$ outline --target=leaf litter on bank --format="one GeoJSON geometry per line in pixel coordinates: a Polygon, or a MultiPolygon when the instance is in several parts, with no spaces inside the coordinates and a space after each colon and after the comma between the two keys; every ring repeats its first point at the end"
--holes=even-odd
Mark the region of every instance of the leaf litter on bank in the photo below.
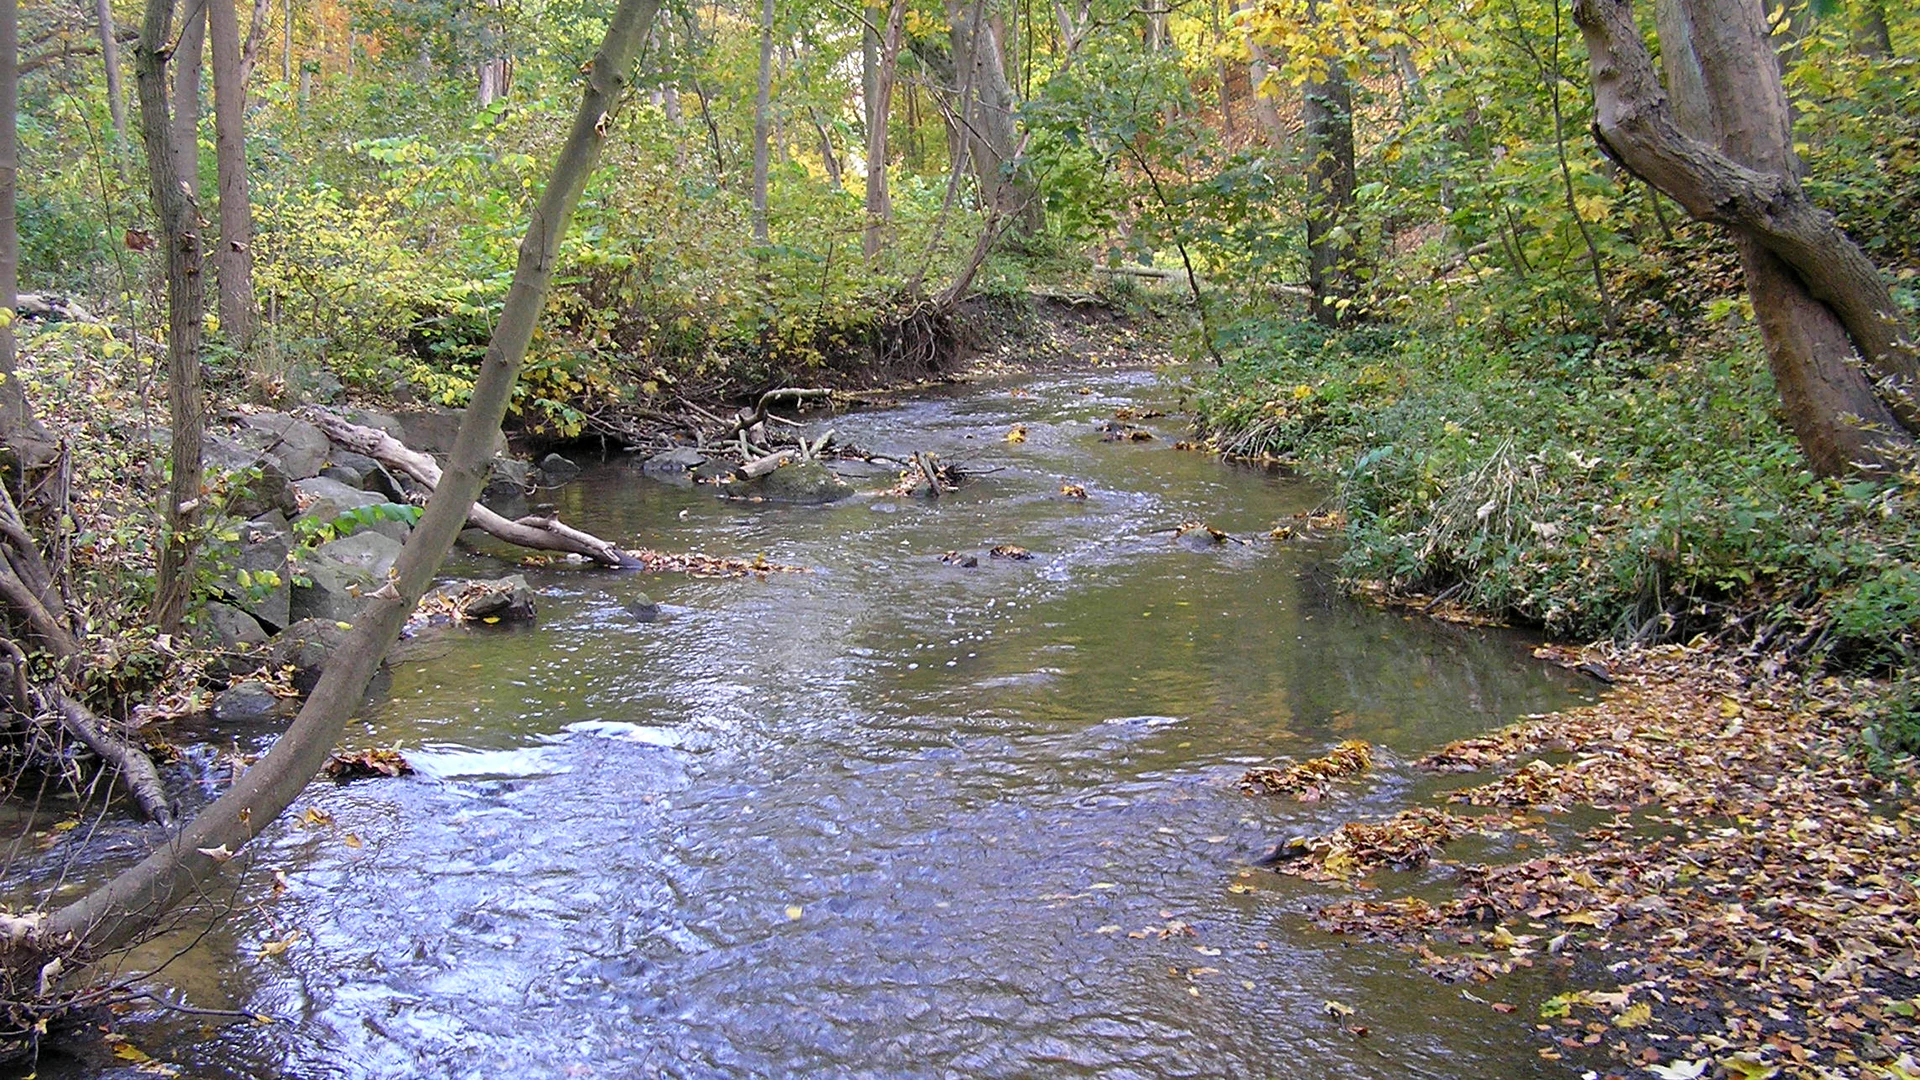
{"type": "Polygon", "coordinates": [[[1920,1051],[1920,848],[1911,763],[1890,782],[1869,772],[1860,756],[1851,688],[1833,679],[1813,686],[1761,677],[1709,652],[1672,647],[1582,660],[1604,663],[1618,683],[1603,701],[1450,744],[1420,760],[1431,771],[1497,771],[1489,782],[1442,796],[1457,805],[1499,809],[1474,817],[1427,805],[1282,847],[1279,871],[1322,882],[1369,884],[1364,873],[1375,865],[1416,865],[1465,835],[1538,836],[1547,820],[1571,834],[1552,853],[1494,865],[1456,865],[1450,898],[1347,899],[1322,908],[1316,919],[1325,929],[1402,942],[1434,975],[1480,983],[1552,956],[1582,979],[1609,985],[1556,997],[1543,1009],[1544,1057],[1576,1052],[1608,1055],[1629,1071],[1667,1069],[1673,1076],[1920,1077],[1911,1063],[1920,1051]],[[1596,810],[1604,815],[1598,824],[1576,829],[1559,816],[1596,810]]]}
{"type": "Polygon", "coordinates": [[[1241,790],[1249,794],[1272,793],[1291,794],[1303,801],[1313,801],[1325,796],[1329,781],[1363,773],[1372,767],[1372,746],[1363,740],[1345,740],[1327,754],[1285,767],[1262,766],[1248,769],[1238,782],[1241,790]]]}

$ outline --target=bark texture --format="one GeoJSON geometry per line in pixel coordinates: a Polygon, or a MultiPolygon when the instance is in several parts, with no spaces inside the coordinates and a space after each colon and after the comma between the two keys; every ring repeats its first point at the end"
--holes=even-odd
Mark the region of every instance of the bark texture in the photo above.
{"type": "Polygon", "coordinates": [[[891,220],[891,205],[887,171],[889,159],[888,128],[906,11],[906,0],[893,0],[887,11],[885,26],[876,44],[868,87],[865,204],[866,218],[863,233],[863,251],[869,259],[875,257],[884,246],[886,230],[891,220]]]}
{"type": "Polygon", "coordinates": [[[201,893],[212,884],[227,853],[239,850],[289,806],[325,762],[350,712],[360,704],[366,686],[455,539],[483,485],[495,438],[549,289],[562,238],[629,80],[634,57],[656,13],[658,0],[621,0],[599,51],[589,64],[581,106],[522,242],[516,271],[444,476],[396,563],[393,595],[376,599],[332,658],[322,678],[295,721],[267,755],[163,847],[100,888],[52,915],[42,947],[63,945],[94,956],[146,933],[173,905],[201,893]]]}
{"type": "Polygon", "coordinates": [[[215,94],[216,161],[218,178],[219,244],[214,253],[221,332],[227,342],[243,350],[250,345],[256,316],[252,277],[251,212],[245,145],[245,87],[247,66],[239,37],[236,0],[204,0],[208,7],[208,27],[215,94]]]}
{"type": "Polygon", "coordinates": [[[1016,117],[1018,98],[1007,77],[1000,39],[991,20],[981,18],[979,6],[969,19],[956,10],[950,15],[952,64],[963,88],[958,114],[960,133],[979,185],[983,209],[992,215],[1007,218],[1017,230],[1030,234],[1041,228],[1044,208],[1030,178],[1018,164],[1020,139],[1016,117]]]}
{"type": "MultiPolygon", "coordinates": [[[[1355,290],[1357,249],[1354,238],[1356,173],[1355,169],[1351,89],[1340,57],[1325,57],[1323,66],[1303,83],[1302,111],[1307,159],[1305,175],[1308,276],[1313,318],[1325,326],[1349,323],[1355,290]]],[[[1314,5],[1309,3],[1309,18],[1313,17],[1314,5]]]]}
{"type": "Polygon", "coordinates": [[[755,106],[752,189],[751,193],[752,215],[751,224],[754,242],[763,248],[769,244],[768,202],[773,36],[775,0],[763,0],[760,25],[759,63],[755,106]]]}
{"type": "Polygon", "coordinates": [[[1573,14],[1587,42],[1596,95],[1596,135],[1617,158],[1700,219],[1728,226],[1740,247],[1750,291],[1788,419],[1815,469],[1827,474],[1888,468],[1911,442],[1917,419],[1911,392],[1920,382],[1914,340],[1876,267],[1827,214],[1813,205],[1799,185],[1788,130],[1785,100],[1759,5],[1729,0],[1682,0],[1659,20],[1680,109],[1676,109],[1662,86],[1628,0],[1576,0],[1573,14]]]}
{"type": "MultiPolygon", "coordinates": [[[[167,263],[168,328],[167,347],[172,469],[164,512],[166,531],[159,561],[154,617],[162,632],[179,634],[193,575],[194,532],[199,522],[205,402],[201,373],[205,297],[203,237],[190,183],[176,171],[174,129],[168,106],[167,42],[171,39],[172,0],[147,0],[141,39],[135,50],[143,135],[149,162],[150,195],[162,234],[167,263]]],[[[197,112],[197,98],[177,101],[177,111],[190,117],[197,112]]]]}

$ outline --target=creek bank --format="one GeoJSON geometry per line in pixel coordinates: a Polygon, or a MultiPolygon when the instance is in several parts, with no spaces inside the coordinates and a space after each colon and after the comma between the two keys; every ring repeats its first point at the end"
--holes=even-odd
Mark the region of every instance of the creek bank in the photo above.
{"type": "Polygon", "coordinates": [[[1274,870],[1358,894],[1320,907],[1315,920],[1328,931],[1402,943],[1436,978],[1472,985],[1499,1012],[1499,977],[1522,967],[1575,958],[1589,988],[1550,999],[1539,1015],[1540,1055],[1618,1076],[1657,1066],[1676,1076],[1910,1076],[1920,1038],[1915,993],[1920,987],[1920,812],[1912,802],[1917,773],[1910,757],[1885,777],[1870,769],[1859,745],[1860,718],[1877,687],[1831,679],[1812,684],[1699,649],[1578,650],[1548,645],[1540,653],[1569,668],[1598,667],[1615,683],[1596,705],[1526,719],[1490,735],[1457,741],[1420,759],[1422,769],[1473,773],[1481,781],[1379,821],[1283,844],[1274,870]],[[1505,846],[1513,855],[1498,862],[1454,861],[1446,853],[1471,839],[1505,846]],[[1428,867],[1423,882],[1451,874],[1446,897],[1384,871],[1428,867]],[[1394,885],[1410,886],[1402,896],[1377,898],[1394,885]]]}

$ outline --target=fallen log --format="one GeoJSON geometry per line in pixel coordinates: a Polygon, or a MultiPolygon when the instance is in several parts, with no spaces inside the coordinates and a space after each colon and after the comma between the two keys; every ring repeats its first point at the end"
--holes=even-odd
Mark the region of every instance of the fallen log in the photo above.
{"type": "Polygon", "coordinates": [[[58,688],[50,688],[47,694],[63,729],[86,745],[99,757],[118,771],[118,776],[148,818],[161,825],[172,824],[174,815],[163,784],[154,765],[145,752],[109,731],[104,723],[83,705],[58,688]]]}
{"type": "MultiPolygon", "coordinates": [[[[576,554],[614,568],[628,565],[631,560],[617,545],[560,523],[555,517],[531,516],[512,521],[476,502],[469,510],[468,523],[505,542],[532,549],[576,554]]],[[[335,444],[366,455],[432,489],[438,487],[443,472],[431,456],[408,447],[386,432],[351,423],[329,413],[315,411],[308,415],[335,444]]]]}

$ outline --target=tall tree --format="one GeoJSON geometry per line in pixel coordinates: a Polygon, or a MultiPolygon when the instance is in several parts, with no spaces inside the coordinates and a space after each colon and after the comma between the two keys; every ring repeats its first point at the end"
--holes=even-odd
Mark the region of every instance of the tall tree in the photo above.
{"type": "Polygon", "coordinates": [[[108,99],[109,111],[116,138],[116,146],[121,158],[118,163],[123,170],[129,140],[118,42],[110,0],[95,0],[96,27],[99,37],[108,99]]]}
{"type": "Polygon", "coordinates": [[[774,0],[763,0],[759,26],[760,34],[758,71],[754,118],[753,172],[751,197],[752,209],[752,230],[755,243],[763,248],[769,244],[768,201],[771,94],[773,74],[773,37],[775,6],[774,0]]]}
{"type": "Polygon", "coordinates": [[[1000,38],[992,21],[982,17],[988,0],[975,0],[970,16],[957,6],[950,10],[952,66],[959,79],[958,131],[978,182],[984,210],[997,217],[1005,218],[1017,231],[1035,233],[1042,226],[1044,207],[1028,170],[1017,159],[1020,140],[1017,122],[1018,97],[1008,79],[1000,38]]]}
{"type": "Polygon", "coordinates": [[[907,0],[893,0],[887,11],[885,26],[874,53],[871,76],[868,82],[865,205],[866,218],[863,233],[863,249],[868,258],[876,256],[884,246],[886,229],[892,216],[887,171],[889,162],[888,129],[907,4],[907,0]]]}
{"type": "Polygon", "coordinates": [[[397,560],[393,581],[374,595],[372,604],[328,662],[323,677],[284,736],[224,794],[145,860],[52,915],[38,948],[97,955],[146,934],[176,904],[209,893],[225,859],[267,828],[317,775],[382,660],[449,551],[485,481],[498,432],[548,292],[567,227],[630,80],[634,58],[657,11],[658,0],[621,0],[600,48],[588,65],[581,103],[522,242],[513,279],[442,479],[397,560]]]}
{"type": "MultiPolygon", "coordinates": [[[[1318,56],[1303,57],[1302,114],[1304,131],[1308,280],[1313,318],[1324,325],[1340,325],[1351,321],[1356,277],[1355,206],[1356,186],[1352,94],[1340,49],[1325,49],[1318,56]]],[[[1308,24],[1318,22],[1317,0],[1306,0],[1308,24]]]]}
{"type": "Polygon", "coordinates": [[[1920,382],[1914,338],[1877,268],[1826,213],[1814,206],[1799,185],[1783,87],[1760,5],[1742,0],[1675,0],[1658,20],[1670,78],[1663,88],[1629,0],[1575,0],[1574,17],[1587,42],[1597,105],[1595,131],[1610,153],[1699,218],[1729,227],[1741,256],[1749,292],[1789,423],[1816,470],[1830,474],[1892,467],[1914,442],[1916,415],[1912,394],[1920,382]]]}
{"type": "MultiPolygon", "coordinates": [[[[193,575],[194,536],[200,517],[204,399],[201,372],[205,298],[203,266],[206,252],[190,180],[177,171],[175,128],[169,115],[168,61],[174,0],[147,0],[141,37],[135,52],[143,138],[148,156],[150,196],[164,240],[168,304],[167,363],[172,470],[164,509],[165,529],[159,560],[154,618],[163,633],[180,633],[193,575]]],[[[177,111],[191,115],[197,111],[197,99],[176,101],[177,111]]]]}
{"type": "Polygon", "coordinates": [[[174,174],[188,186],[190,196],[197,201],[200,193],[200,164],[198,136],[207,17],[207,0],[184,0],[185,12],[178,39],[169,54],[161,58],[162,67],[172,64],[171,120],[169,153],[174,158],[174,174]]]}
{"type": "Polygon", "coordinates": [[[252,274],[252,223],[245,141],[245,89],[248,65],[241,49],[235,0],[204,0],[208,7],[208,24],[215,96],[215,134],[220,240],[214,253],[221,331],[227,342],[243,350],[250,344],[256,319],[252,274]]]}

